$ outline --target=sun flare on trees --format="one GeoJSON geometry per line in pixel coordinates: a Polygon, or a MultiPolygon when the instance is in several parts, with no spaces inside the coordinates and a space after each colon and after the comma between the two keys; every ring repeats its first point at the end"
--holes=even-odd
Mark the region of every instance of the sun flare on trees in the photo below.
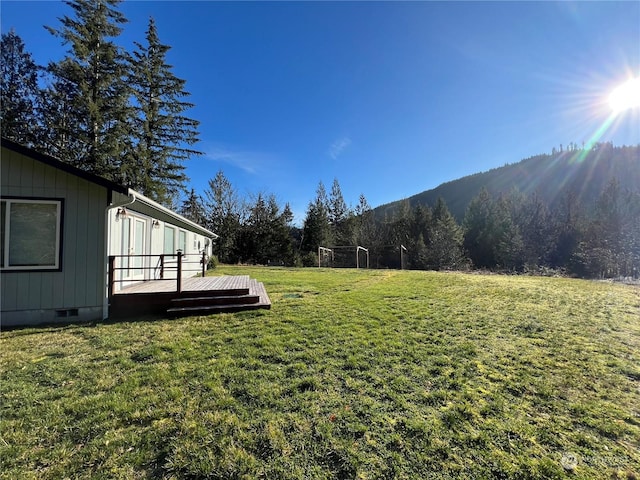
{"type": "Polygon", "coordinates": [[[609,104],[612,110],[616,113],[618,113],[624,110],[640,107],[640,77],[632,79],[624,83],[613,90],[609,97],[609,104]]]}

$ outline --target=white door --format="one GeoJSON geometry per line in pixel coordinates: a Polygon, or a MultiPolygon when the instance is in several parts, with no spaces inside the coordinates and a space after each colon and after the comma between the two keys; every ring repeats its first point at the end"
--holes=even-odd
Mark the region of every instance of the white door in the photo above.
{"type": "Polygon", "coordinates": [[[130,280],[144,280],[144,258],[140,255],[144,255],[144,243],[146,222],[141,219],[133,217],[123,219],[122,234],[122,254],[132,256],[122,258],[123,279],[130,280]]]}

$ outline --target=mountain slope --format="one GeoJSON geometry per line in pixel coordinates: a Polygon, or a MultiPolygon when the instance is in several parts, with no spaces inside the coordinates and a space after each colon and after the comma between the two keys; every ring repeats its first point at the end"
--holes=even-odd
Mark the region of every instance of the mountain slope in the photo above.
{"type": "MultiPolygon", "coordinates": [[[[622,188],[634,191],[640,191],[640,145],[616,147],[610,144],[598,144],[591,150],[573,150],[551,155],[547,154],[538,155],[513,164],[468,176],[447,183],[407,198],[411,207],[422,205],[433,206],[439,197],[443,197],[452,213],[458,221],[462,221],[467,206],[483,187],[496,196],[514,189],[527,194],[537,193],[548,205],[552,206],[570,192],[576,195],[578,202],[589,206],[595,201],[605,185],[613,178],[618,179],[622,188]]],[[[391,217],[405,199],[378,206],[374,210],[377,218],[382,219],[391,217]]]]}

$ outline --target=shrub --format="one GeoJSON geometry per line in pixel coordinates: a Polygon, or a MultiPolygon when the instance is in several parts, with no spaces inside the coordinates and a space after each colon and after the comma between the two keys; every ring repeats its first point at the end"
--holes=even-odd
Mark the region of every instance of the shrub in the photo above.
{"type": "Polygon", "coordinates": [[[207,269],[214,269],[218,266],[219,262],[218,257],[215,255],[210,255],[208,261],[207,269]]]}

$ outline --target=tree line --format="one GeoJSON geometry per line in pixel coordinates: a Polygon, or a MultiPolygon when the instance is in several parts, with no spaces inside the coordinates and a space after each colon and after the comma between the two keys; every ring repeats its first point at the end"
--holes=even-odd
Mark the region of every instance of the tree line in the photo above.
{"type": "Polygon", "coordinates": [[[318,247],[365,246],[371,254],[371,266],[378,268],[405,268],[429,270],[462,270],[477,269],[518,273],[558,273],[590,278],[633,277],[640,275],[640,192],[622,189],[617,179],[610,179],[592,206],[577,201],[576,192],[568,191],[550,207],[537,193],[524,194],[514,189],[507,193],[493,195],[485,188],[468,204],[462,223],[458,223],[441,197],[432,206],[418,205],[411,208],[407,200],[389,217],[378,219],[362,193],[355,208],[347,206],[336,178],[329,192],[320,181],[314,199],[309,202],[302,226],[295,226],[289,204],[281,208],[273,195],[258,194],[251,199],[241,199],[221,170],[210,182],[203,197],[192,191],[179,211],[185,216],[207,226],[221,236],[213,247],[219,261],[294,266],[318,266],[318,247]],[[405,248],[406,264],[400,264],[401,246],[405,248]]]}
{"type": "Polygon", "coordinates": [[[1,36],[2,81],[1,128],[2,136],[50,155],[75,166],[123,185],[128,186],[165,205],[173,205],[184,190],[187,180],[184,163],[189,158],[202,154],[193,147],[198,141],[198,122],[185,114],[194,105],[188,101],[189,94],[185,89],[186,81],[174,75],[165,57],[171,48],[160,41],[154,19],[150,18],[143,41],[135,43],[131,52],[116,43],[127,20],[117,7],[121,0],[74,0],[65,2],[71,9],[74,15],[61,17],[59,27],[44,27],[67,48],[64,58],[50,61],[46,66],[37,65],[16,32],[12,30],[1,36]]]}

